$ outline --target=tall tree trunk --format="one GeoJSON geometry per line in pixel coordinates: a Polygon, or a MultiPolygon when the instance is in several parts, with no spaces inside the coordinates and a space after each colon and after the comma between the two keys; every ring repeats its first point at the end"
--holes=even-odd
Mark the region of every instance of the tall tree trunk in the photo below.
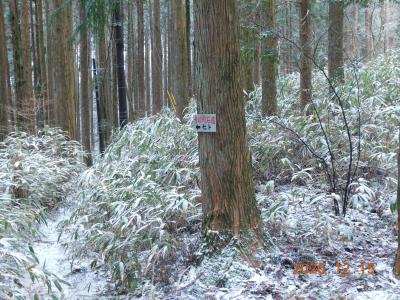
{"type": "Polygon", "coordinates": [[[146,107],[147,115],[151,115],[152,113],[151,102],[151,68],[150,64],[151,58],[150,58],[151,36],[151,31],[152,33],[151,25],[152,21],[151,12],[151,5],[149,5],[148,8],[149,17],[148,19],[149,21],[146,27],[146,31],[147,31],[145,39],[145,75],[146,97],[146,107]]]}
{"type": "Polygon", "coordinates": [[[191,72],[192,74],[191,67],[192,69],[191,58],[191,19],[190,4],[190,0],[185,0],[186,21],[186,37],[187,47],[186,45],[187,50],[186,51],[187,57],[188,83],[189,97],[193,95],[192,82],[191,78],[192,76],[191,72]]]}
{"type": "Polygon", "coordinates": [[[36,16],[35,11],[33,5],[34,0],[30,0],[29,2],[30,18],[30,25],[31,47],[31,51],[33,64],[33,81],[34,85],[33,87],[33,91],[35,95],[35,102],[36,100],[39,92],[37,86],[38,88],[38,75],[39,63],[37,57],[37,49],[36,45],[37,41],[36,36],[37,38],[37,33],[35,24],[34,20],[35,14],[36,16]]]}
{"type": "Polygon", "coordinates": [[[53,92],[56,116],[57,116],[58,125],[69,134],[72,139],[76,139],[77,135],[75,117],[76,116],[74,78],[74,50],[69,41],[72,35],[72,6],[70,2],[65,3],[63,0],[53,0],[54,8],[53,12],[57,12],[57,14],[53,21],[51,28],[52,32],[53,46],[54,68],[54,77],[53,92]]]}
{"type": "Polygon", "coordinates": [[[122,26],[121,13],[122,9],[121,0],[115,0],[114,19],[114,36],[115,40],[116,50],[117,66],[116,64],[117,72],[118,91],[119,117],[119,125],[121,128],[128,123],[128,111],[126,99],[126,85],[125,74],[124,65],[125,67],[124,58],[124,51],[123,30],[122,26]]]}
{"type": "MultiPolygon", "coordinates": [[[[168,96],[169,84],[168,80],[169,72],[169,43],[170,45],[169,38],[169,10],[168,8],[167,14],[164,15],[164,21],[163,48],[163,101],[163,106],[166,107],[168,106],[168,96]]],[[[170,6],[169,4],[168,7],[170,6]]]]}
{"type": "Polygon", "coordinates": [[[152,79],[153,101],[153,109],[154,113],[160,113],[162,106],[162,50],[161,41],[160,18],[160,0],[153,0],[153,33],[152,56],[152,79]]]}
{"type": "Polygon", "coordinates": [[[172,25],[172,41],[170,56],[172,63],[173,69],[171,73],[170,84],[172,97],[175,98],[176,104],[176,112],[178,117],[182,120],[184,115],[184,109],[188,106],[189,96],[189,80],[188,75],[187,42],[186,21],[185,0],[172,0],[172,6],[171,15],[173,24],[172,25]]]}
{"type": "Polygon", "coordinates": [[[278,110],[277,103],[277,89],[276,85],[278,53],[277,49],[276,24],[276,0],[262,0],[262,13],[263,27],[269,32],[267,37],[263,38],[262,45],[262,113],[267,116],[276,115],[278,110]]]}
{"type": "Polygon", "coordinates": [[[260,230],[260,213],[256,202],[252,174],[251,159],[246,132],[244,101],[241,90],[239,24],[236,1],[226,0],[211,1],[207,0],[196,0],[194,3],[196,76],[197,108],[198,113],[215,113],[217,122],[217,133],[199,133],[199,157],[202,181],[201,182],[204,222],[206,228],[214,230],[225,230],[239,235],[241,229],[260,230]]]}
{"type": "Polygon", "coordinates": [[[118,70],[117,53],[115,39],[115,33],[111,33],[112,41],[111,40],[112,47],[111,58],[109,61],[109,65],[111,76],[111,81],[112,85],[111,90],[111,96],[109,105],[108,109],[111,114],[112,126],[112,128],[118,128],[119,126],[119,119],[118,112],[119,114],[119,109],[118,100],[119,102],[118,93],[118,70]]]}
{"type": "MultiPolygon", "coordinates": [[[[175,33],[173,32],[174,28],[173,23],[174,23],[173,19],[172,6],[173,6],[172,1],[168,1],[168,10],[167,19],[168,23],[167,26],[168,30],[167,31],[168,58],[167,73],[167,86],[166,91],[167,95],[166,100],[167,98],[167,106],[172,105],[169,96],[173,88],[173,82],[172,75],[174,71],[174,51],[173,47],[174,41],[174,35],[175,33]]],[[[175,109],[175,107],[172,108],[175,109]]]]}
{"type": "Polygon", "coordinates": [[[374,50],[373,39],[373,15],[371,7],[367,6],[365,10],[365,21],[366,39],[366,43],[365,47],[366,55],[367,60],[370,60],[372,58],[374,50]]]}
{"type": "Polygon", "coordinates": [[[138,44],[137,63],[138,85],[138,106],[136,111],[137,117],[141,117],[145,116],[146,110],[145,87],[145,68],[144,64],[145,60],[144,51],[144,15],[143,0],[137,0],[137,16],[138,44]]]}
{"type": "MultiPolygon", "coordinates": [[[[290,0],[288,0],[288,4],[287,2],[288,8],[288,38],[289,40],[293,40],[293,28],[292,9],[292,5],[290,0]]],[[[293,62],[293,45],[290,43],[289,42],[288,49],[288,70],[287,70],[289,74],[293,73],[294,69],[293,62]]]]}
{"type": "Polygon", "coordinates": [[[96,62],[96,59],[93,58],[92,62],[93,70],[94,85],[95,95],[96,106],[97,118],[97,128],[99,136],[99,149],[100,153],[103,153],[105,149],[106,145],[106,138],[105,129],[103,125],[106,122],[102,119],[106,117],[105,113],[105,109],[104,105],[101,105],[100,94],[99,84],[99,80],[96,62]]]}
{"type": "Polygon", "coordinates": [[[99,102],[97,107],[99,115],[98,122],[100,146],[100,152],[103,153],[107,144],[110,140],[112,129],[112,123],[113,117],[112,112],[109,111],[109,107],[113,105],[109,103],[112,102],[111,91],[111,84],[110,71],[108,65],[108,60],[112,58],[110,58],[109,48],[109,43],[106,43],[106,34],[105,27],[103,26],[99,29],[98,36],[98,62],[97,75],[95,78],[99,93],[99,102]]]}
{"type": "Polygon", "coordinates": [[[47,118],[49,126],[55,126],[57,117],[54,107],[54,85],[53,87],[54,81],[53,79],[54,75],[54,60],[53,37],[53,31],[50,27],[50,20],[49,22],[51,11],[54,9],[52,1],[48,0],[45,0],[45,7],[46,15],[45,13],[46,33],[46,48],[47,52],[46,61],[47,79],[46,83],[47,91],[47,103],[46,107],[47,109],[47,118]]]}
{"type": "Polygon", "coordinates": [[[328,42],[328,73],[330,80],[340,82],[344,80],[344,72],[343,65],[344,67],[343,42],[343,33],[344,7],[344,3],[341,1],[329,1],[329,19],[328,42]]]}
{"type": "Polygon", "coordinates": [[[134,47],[134,42],[133,19],[133,8],[132,1],[129,1],[128,4],[128,35],[127,40],[128,38],[127,61],[127,77],[128,83],[127,81],[128,98],[127,96],[128,103],[129,121],[132,122],[134,121],[134,91],[135,87],[134,72],[135,71],[134,64],[135,60],[134,47]]]}
{"type": "MultiPolygon", "coordinates": [[[[256,84],[260,84],[261,76],[261,43],[260,32],[260,28],[257,28],[255,32],[254,43],[254,57],[253,70],[253,74],[252,81],[256,84]]],[[[256,22],[260,24],[261,16],[261,15],[258,11],[256,14],[256,22]]]]}
{"type": "Polygon", "coordinates": [[[87,28],[85,24],[86,16],[85,2],[82,0],[78,3],[80,4],[79,10],[80,18],[80,22],[82,26],[80,33],[80,69],[81,73],[80,80],[81,112],[82,126],[81,130],[82,134],[82,144],[84,148],[88,153],[87,160],[86,158],[87,165],[91,165],[91,125],[91,118],[92,98],[89,93],[89,50],[88,35],[87,28]]]}
{"type": "MultiPolygon", "coordinates": [[[[23,92],[24,80],[24,73],[22,60],[21,35],[19,23],[19,15],[18,4],[17,0],[9,0],[10,12],[10,17],[12,37],[13,53],[14,80],[15,84],[15,94],[16,112],[22,113],[23,106],[22,104],[24,96],[23,92]]],[[[18,125],[18,123],[23,122],[19,114],[13,125],[18,125]]]]}
{"type": "Polygon", "coordinates": [[[400,279],[400,126],[399,128],[399,146],[397,158],[398,172],[398,177],[397,198],[397,225],[398,241],[398,245],[393,271],[395,276],[399,279],[400,279]]]}
{"type": "Polygon", "coordinates": [[[382,47],[383,53],[386,53],[387,49],[387,38],[388,34],[387,29],[387,2],[384,0],[382,3],[380,15],[381,22],[382,38],[382,47]]]}
{"type": "Polygon", "coordinates": [[[352,14],[354,18],[352,20],[353,24],[352,22],[351,36],[350,53],[349,55],[351,60],[353,60],[358,57],[358,47],[357,34],[359,30],[359,4],[355,2],[355,3],[352,4],[352,14]]]}
{"type": "Polygon", "coordinates": [[[47,97],[47,73],[45,55],[44,33],[43,26],[43,11],[42,0],[36,0],[35,4],[35,8],[37,28],[37,60],[39,65],[38,68],[38,75],[37,82],[39,93],[38,99],[39,101],[38,106],[39,110],[38,119],[40,127],[43,127],[46,122],[48,122],[46,115],[46,104],[48,100],[47,97]]]}
{"type": "Polygon", "coordinates": [[[253,50],[254,42],[254,37],[253,32],[249,24],[240,27],[241,33],[241,41],[243,45],[243,50],[241,54],[241,59],[242,89],[246,91],[250,91],[253,87],[253,76],[252,71],[253,73],[254,57],[250,54],[253,50]]]}
{"type": "Polygon", "coordinates": [[[22,92],[23,96],[22,100],[23,110],[18,113],[22,113],[21,123],[17,125],[21,128],[24,128],[32,132],[34,130],[35,118],[35,110],[33,96],[32,73],[31,65],[32,67],[31,53],[30,46],[31,48],[30,27],[30,9],[29,2],[30,1],[26,0],[22,1],[21,14],[20,18],[21,22],[21,36],[22,58],[23,77],[23,81],[22,92]]]}
{"type": "MultiPolygon", "coordinates": [[[[312,53],[312,47],[311,42],[312,38],[311,33],[311,25],[310,0],[301,0],[300,11],[300,46],[302,50],[300,61],[300,87],[301,91],[300,100],[300,107],[302,111],[311,102],[312,94],[312,63],[311,59],[312,53]]],[[[307,111],[308,112],[312,111],[309,108],[307,111]]]]}
{"type": "Polygon", "coordinates": [[[4,3],[0,2],[0,142],[4,139],[8,132],[9,128],[9,123],[10,111],[12,107],[12,99],[9,74],[9,67],[7,47],[7,42],[6,29],[4,19],[4,15],[3,4],[4,3]]]}

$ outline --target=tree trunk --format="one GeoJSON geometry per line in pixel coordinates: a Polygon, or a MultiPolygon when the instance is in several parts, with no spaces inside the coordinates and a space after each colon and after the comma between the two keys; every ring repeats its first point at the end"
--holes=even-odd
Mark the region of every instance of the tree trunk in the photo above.
{"type": "MultiPolygon", "coordinates": [[[[38,88],[38,75],[39,63],[37,57],[37,49],[36,45],[37,41],[36,36],[37,38],[37,33],[35,24],[34,20],[35,14],[36,16],[35,11],[33,5],[34,0],[30,0],[29,2],[30,20],[30,25],[31,47],[31,51],[33,64],[33,90],[35,97],[35,101],[36,101],[39,92],[37,86],[38,88]]],[[[35,107],[36,107],[36,103],[35,102],[35,107]]]]}
{"type": "MultiPolygon", "coordinates": [[[[301,91],[300,100],[300,109],[303,110],[311,102],[312,96],[312,63],[311,59],[312,53],[312,47],[311,42],[312,38],[311,33],[311,25],[310,0],[301,0],[300,11],[300,46],[302,50],[300,61],[300,87],[301,91]]],[[[308,112],[312,111],[309,108],[307,111],[308,112]]]]}
{"type": "Polygon", "coordinates": [[[397,158],[398,172],[398,177],[397,198],[397,223],[398,241],[398,245],[393,271],[395,276],[399,279],[400,279],[400,126],[399,128],[399,146],[397,158]]]}
{"type": "Polygon", "coordinates": [[[118,100],[119,102],[118,93],[118,70],[117,53],[115,39],[115,33],[111,33],[110,40],[111,38],[111,58],[109,61],[110,65],[109,65],[111,76],[111,84],[112,82],[111,91],[111,96],[109,105],[108,110],[110,112],[110,116],[112,121],[112,129],[119,127],[119,109],[118,100]]]}
{"type": "MultiPolygon", "coordinates": [[[[168,10],[164,17],[164,23],[163,21],[164,26],[163,43],[163,96],[163,102],[162,102],[164,107],[168,107],[168,93],[167,93],[169,89],[168,81],[169,71],[169,37],[169,10],[168,10]]],[[[170,6],[169,4],[168,7],[170,6]]]]}
{"type": "Polygon", "coordinates": [[[197,109],[198,113],[207,113],[216,114],[217,126],[217,133],[199,133],[199,157],[202,181],[201,182],[204,222],[205,228],[213,230],[224,230],[239,235],[241,229],[261,231],[260,222],[260,212],[256,203],[252,173],[251,159],[246,132],[244,101],[241,89],[239,27],[239,21],[237,12],[236,1],[226,0],[211,1],[207,0],[195,0],[194,4],[195,28],[195,41],[197,109]]]}
{"type": "Polygon", "coordinates": [[[34,129],[35,117],[35,110],[33,96],[32,73],[31,64],[32,66],[31,54],[30,21],[30,9],[29,2],[30,1],[26,0],[22,2],[20,19],[21,25],[21,36],[22,58],[23,77],[22,94],[22,110],[18,111],[21,117],[20,121],[22,121],[17,125],[21,128],[24,128],[32,133],[34,129]]]}
{"type": "Polygon", "coordinates": [[[176,102],[176,112],[178,117],[182,120],[184,115],[184,109],[188,106],[189,96],[189,79],[188,77],[189,73],[188,69],[187,48],[186,16],[185,7],[185,0],[172,0],[171,20],[172,22],[172,37],[171,43],[170,59],[172,59],[172,66],[170,82],[172,96],[176,102]]]}
{"type": "MultiPolygon", "coordinates": [[[[260,32],[260,28],[256,28],[254,39],[254,55],[253,72],[253,76],[252,81],[256,84],[260,84],[261,76],[261,43],[260,32]]],[[[256,22],[260,24],[261,18],[261,14],[257,11],[256,18],[256,22]]]]}
{"type": "Polygon", "coordinates": [[[276,23],[276,0],[262,0],[262,17],[264,30],[268,31],[267,37],[264,37],[262,41],[262,114],[269,116],[276,115],[278,110],[277,103],[277,91],[276,85],[278,52],[277,50],[276,23]]]}
{"type": "Polygon", "coordinates": [[[112,129],[112,110],[110,113],[109,107],[113,105],[109,103],[113,101],[111,99],[111,84],[110,71],[108,67],[108,60],[112,58],[110,58],[109,48],[110,48],[108,43],[106,43],[106,34],[104,26],[99,29],[98,44],[98,69],[96,79],[96,85],[98,86],[99,96],[99,104],[97,108],[100,117],[98,119],[99,124],[98,125],[99,131],[100,149],[101,153],[103,153],[107,144],[110,140],[112,129]]]}
{"type": "Polygon", "coordinates": [[[87,28],[85,24],[86,14],[85,6],[85,2],[82,0],[79,2],[80,6],[80,22],[82,26],[80,33],[80,69],[81,73],[80,80],[80,84],[81,108],[81,112],[82,126],[81,130],[82,134],[82,144],[84,148],[88,153],[87,160],[86,159],[87,165],[91,165],[91,140],[90,142],[91,134],[91,116],[92,98],[89,93],[89,54],[88,35],[87,28]]]}
{"type": "Polygon", "coordinates": [[[162,106],[162,50],[161,41],[160,18],[160,0],[153,0],[153,34],[152,57],[152,79],[153,101],[153,109],[154,113],[160,113],[162,106]]]}
{"type": "Polygon", "coordinates": [[[372,58],[374,49],[373,40],[373,29],[372,31],[373,25],[373,17],[372,10],[368,5],[365,10],[365,21],[366,39],[366,43],[365,47],[366,55],[367,60],[370,60],[372,58]]]}
{"type": "Polygon", "coordinates": [[[42,0],[36,0],[35,5],[36,10],[37,36],[37,60],[39,65],[38,68],[38,75],[37,82],[39,93],[39,98],[38,96],[39,104],[38,103],[39,112],[38,119],[40,127],[43,127],[46,122],[48,122],[46,115],[46,104],[48,100],[47,97],[47,73],[45,55],[46,51],[45,50],[44,36],[43,23],[43,13],[42,0]]]}
{"type": "Polygon", "coordinates": [[[99,149],[100,153],[103,153],[105,149],[106,145],[105,135],[105,131],[103,126],[104,122],[103,118],[105,117],[105,110],[104,105],[101,105],[100,94],[98,74],[96,62],[96,59],[93,58],[92,62],[93,70],[94,85],[95,95],[96,106],[97,120],[97,126],[99,137],[99,149]]]}
{"type": "Polygon", "coordinates": [[[138,106],[136,112],[137,117],[144,117],[146,112],[145,86],[145,68],[144,64],[145,60],[144,50],[144,15],[143,0],[137,0],[137,8],[138,44],[137,63],[138,85],[138,106]]]}
{"type": "Polygon", "coordinates": [[[343,31],[344,9],[344,5],[342,1],[330,1],[329,4],[329,19],[328,42],[328,74],[331,81],[342,82],[344,79],[344,72],[343,65],[344,67],[343,42],[343,31]]]}
{"type": "Polygon", "coordinates": [[[241,39],[242,47],[243,51],[241,51],[241,63],[242,85],[242,90],[249,91],[253,88],[253,73],[254,58],[252,54],[254,42],[254,36],[251,28],[249,23],[240,27],[241,35],[241,39]]]}
{"type": "MultiPolygon", "coordinates": [[[[14,78],[15,86],[15,98],[16,108],[17,114],[22,111],[23,107],[22,103],[23,101],[24,93],[23,95],[24,77],[22,60],[21,41],[21,35],[19,23],[19,19],[18,4],[17,0],[9,0],[10,12],[10,17],[12,37],[13,53],[14,78]]],[[[18,125],[18,123],[23,122],[19,114],[13,125],[18,125]]]]}
{"type": "Polygon", "coordinates": [[[53,3],[49,0],[45,0],[45,11],[46,11],[45,15],[46,19],[45,18],[46,28],[46,36],[47,40],[46,47],[47,53],[45,65],[46,65],[47,75],[46,85],[47,89],[47,98],[48,100],[46,104],[47,112],[47,118],[49,126],[55,126],[57,117],[54,108],[54,85],[53,87],[54,79],[53,81],[54,73],[54,62],[53,35],[53,31],[50,27],[50,15],[53,8],[53,3]]]}
{"type": "Polygon", "coordinates": [[[124,57],[124,51],[123,30],[121,17],[121,13],[122,9],[121,0],[115,0],[114,17],[114,34],[116,50],[117,66],[116,64],[117,74],[118,91],[119,117],[119,125],[122,129],[128,122],[128,114],[126,98],[126,86],[125,73],[124,66],[125,68],[124,57]]]}
{"type": "Polygon", "coordinates": [[[192,74],[191,69],[192,68],[191,63],[191,21],[190,4],[190,0],[185,0],[186,21],[186,33],[187,51],[186,49],[187,59],[188,79],[188,87],[189,93],[188,95],[189,97],[193,95],[192,82],[191,78],[192,74]]]}
{"type": "MultiPolygon", "coordinates": [[[[146,31],[147,31],[145,39],[145,83],[146,91],[145,95],[146,99],[146,107],[147,115],[151,115],[151,76],[150,71],[151,73],[150,62],[151,58],[150,58],[151,36],[151,26],[146,26],[146,31]]],[[[151,10],[149,13],[149,17],[150,21],[148,25],[151,25],[151,10]]]]}
{"type": "Polygon", "coordinates": [[[388,36],[387,29],[387,2],[384,0],[383,0],[381,8],[380,17],[381,21],[382,39],[382,47],[383,53],[386,53],[387,49],[387,34],[388,36]]]}
{"type": "Polygon", "coordinates": [[[70,45],[69,40],[72,35],[72,9],[70,1],[66,3],[62,0],[53,0],[54,8],[53,13],[57,12],[56,16],[51,27],[53,43],[54,70],[53,87],[54,104],[55,104],[54,108],[58,123],[56,125],[60,126],[63,130],[67,131],[69,135],[72,139],[76,139],[77,135],[75,117],[76,116],[74,88],[74,48],[70,45]]]}
{"type": "Polygon", "coordinates": [[[352,6],[353,13],[351,14],[354,16],[353,21],[353,25],[351,31],[351,38],[350,51],[349,55],[351,60],[357,59],[358,55],[358,49],[357,34],[359,30],[359,7],[358,3],[353,3],[352,6]]]}
{"type": "Polygon", "coordinates": [[[9,68],[7,46],[7,42],[6,29],[4,19],[4,15],[3,4],[4,3],[0,2],[0,142],[4,139],[8,132],[9,127],[9,123],[10,111],[12,107],[11,91],[9,73],[9,68]]]}
{"type": "Polygon", "coordinates": [[[127,61],[127,76],[128,76],[127,80],[127,84],[128,98],[127,96],[128,103],[129,121],[132,122],[134,121],[134,92],[135,86],[134,73],[135,69],[134,67],[135,61],[134,46],[135,46],[134,42],[133,19],[133,8],[132,1],[129,1],[128,4],[128,33],[127,40],[128,38],[127,61]]]}
{"type": "MultiPolygon", "coordinates": [[[[292,5],[290,0],[288,0],[288,4],[287,2],[288,8],[288,36],[289,40],[293,40],[293,28],[292,9],[292,5]]],[[[293,62],[293,45],[290,43],[289,42],[288,49],[288,70],[287,70],[289,74],[293,73],[294,69],[293,62]]]]}

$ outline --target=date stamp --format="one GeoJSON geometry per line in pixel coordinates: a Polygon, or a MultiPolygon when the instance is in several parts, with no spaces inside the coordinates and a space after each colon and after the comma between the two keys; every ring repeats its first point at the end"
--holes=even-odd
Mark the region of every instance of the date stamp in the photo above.
{"type": "Polygon", "coordinates": [[[328,269],[326,265],[330,266],[324,261],[319,262],[310,262],[294,263],[293,270],[293,275],[325,275],[327,272],[342,276],[348,276],[353,273],[358,272],[361,274],[372,275],[377,274],[374,263],[370,262],[366,262],[362,261],[361,263],[357,264],[355,268],[350,263],[346,262],[337,262],[328,269]]]}

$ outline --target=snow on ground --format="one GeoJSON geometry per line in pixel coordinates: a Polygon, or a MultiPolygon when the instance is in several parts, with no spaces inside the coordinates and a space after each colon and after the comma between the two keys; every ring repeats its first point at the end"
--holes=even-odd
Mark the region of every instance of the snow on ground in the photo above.
{"type": "MultiPolygon", "coordinates": [[[[395,219],[389,208],[389,200],[395,191],[385,189],[380,193],[381,200],[376,202],[377,207],[366,207],[362,209],[350,209],[346,218],[334,216],[332,212],[332,200],[327,197],[315,197],[324,191],[314,186],[301,187],[293,185],[286,185],[278,188],[268,196],[268,201],[261,202],[263,217],[266,222],[266,229],[269,233],[271,245],[267,249],[255,253],[251,258],[239,253],[239,257],[234,254],[235,250],[228,247],[221,254],[207,258],[198,266],[191,266],[186,271],[181,282],[177,282],[174,287],[165,287],[157,292],[153,289],[142,295],[143,300],[151,296],[160,299],[354,299],[358,300],[371,299],[400,299],[400,284],[392,275],[392,269],[397,243],[395,219]],[[288,210],[275,218],[265,215],[272,204],[280,201],[285,198],[280,208],[288,210]],[[295,265],[305,263],[304,268],[311,267],[314,271],[313,262],[321,267],[318,274],[303,274],[295,265]],[[341,268],[338,274],[338,262],[341,268]],[[321,268],[325,264],[325,271],[321,268]]],[[[261,191],[258,195],[259,201],[265,198],[261,191]]]]}
{"type": "MultiPolygon", "coordinates": [[[[113,290],[113,285],[109,283],[106,277],[100,271],[92,271],[90,267],[90,262],[84,260],[77,262],[72,262],[67,259],[65,244],[67,242],[62,234],[59,240],[60,232],[60,224],[65,220],[69,218],[71,214],[69,208],[61,208],[50,213],[46,224],[42,224],[38,229],[42,236],[33,243],[33,248],[40,264],[45,270],[59,278],[69,284],[60,283],[62,288],[62,293],[54,293],[54,296],[58,294],[59,298],[71,300],[76,299],[99,299],[106,295],[109,290],[113,290]]],[[[46,299],[50,297],[48,293],[47,287],[37,284],[33,284],[28,292],[30,296],[36,294],[42,299],[46,299]]]]}

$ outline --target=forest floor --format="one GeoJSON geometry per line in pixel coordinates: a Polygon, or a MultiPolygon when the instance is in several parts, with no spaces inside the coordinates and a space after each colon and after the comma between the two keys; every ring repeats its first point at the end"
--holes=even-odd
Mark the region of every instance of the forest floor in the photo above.
{"type": "MultiPolygon", "coordinates": [[[[273,202],[285,197],[286,218],[279,221],[267,222],[266,228],[274,244],[251,263],[245,262],[251,260],[243,258],[242,262],[231,262],[228,254],[189,270],[185,278],[177,287],[178,292],[167,293],[161,298],[170,299],[337,299],[400,299],[400,284],[392,275],[392,267],[397,245],[395,218],[387,205],[380,205],[381,201],[376,201],[377,206],[366,209],[350,209],[345,219],[326,212],[332,211],[332,202],[325,197],[319,197],[325,193],[314,184],[306,187],[291,185],[280,186],[268,196],[273,202]],[[295,266],[306,263],[312,272],[306,271],[307,265],[303,266],[305,273],[295,266]],[[215,278],[221,287],[210,285],[210,278],[215,278]],[[313,264],[322,267],[315,275],[313,264]],[[338,262],[341,266],[338,273],[338,262]],[[321,269],[325,264],[325,272],[321,269]],[[364,272],[361,266],[364,262],[364,272]]],[[[395,195],[394,191],[382,186],[381,200],[386,204],[395,195]]],[[[259,195],[264,189],[262,185],[258,187],[259,195]]],[[[268,207],[262,207],[262,212],[266,211],[268,207]]]]}
{"type": "MultiPolygon", "coordinates": [[[[68,261],[66,253],[66,237],[60,233],[60,225],[69,218],[71,213],[69,208],[54,209],[49,215],[47,223],[39,227],[42,237],[33,244],[37,257],[46,270],[70,284],[64,285],[61,299],[146,299],[150,298],[159,299],[357,299],[400,299],[400,286],[392,274],[392,265],[397,245],[395,219],[388,206],[381,206],[377,198],[376,205],[366,209],[350,209],[346,218],[335,216],[329,212],[332,208],[331,199],[324,197],[323,187],[313,185],[299,186],[294,184],[284,185],[268,191],[269,184],[260,184],[256,187],[259,198],[267,193],[270,200],[280,205],[273,219],[263,216],[266,220],[265,228],[270,238],[270,245],[251,259],[243,256],[239,259],[227,248],[225,252],[206,259],[199,265],[174,271],[182,274],[180,282],[175,282],[160,288],[147,283],[147,289],[133,295],[111,296],[116,294],[115,287],[104,272],[91,270],[90,260],[68,261]],[[305,272],[297,268],[306,263],[312,269],[305,272]],[[279,219],[278,211],[284,209],[285,218],[279,219]],[[314,264],[320,268],[314,270],[314,264]]],[[[382,186],[380,196],[385,203],[390,203],[390,198],[394,197],[394,191],[382,186]]],[[[33,285],[28,292],[45,298],[48,290],[39,285],[33,285]]],[[[187,235],[189,245],[195,243],[199,235],[187,235]]],[[[261,206],[263,214],[272,210],[266,203],[261,206]]]]}
{"type": "MultiPolygon", "coordinates": [[[[70,216],[72,211],[67,207],[56,208],[49,212],[47,221],[39,226],[40,237],[34,241],[32,245],[41,266],[49,273],[65,282],[61,284],[62,291],[58,298],[59,299],[100,299],[102,295],[106,295],[108,290],[114,290],[110,287],[105,275],[100,271],[92,271],[90,267],[90,262],[83,259],[77,262],[69,261],[66,250],[67,241],[65,235],[62,234],[61,226],[70,216]]],[[[31,287],[27,289],[28,297],[36,294],[42,299],[46,299],[50,297],[47,287],[37,283],[31,283],[31,287]]],[[[27,278],[28,282],[31,280],[27,278]]]]}

